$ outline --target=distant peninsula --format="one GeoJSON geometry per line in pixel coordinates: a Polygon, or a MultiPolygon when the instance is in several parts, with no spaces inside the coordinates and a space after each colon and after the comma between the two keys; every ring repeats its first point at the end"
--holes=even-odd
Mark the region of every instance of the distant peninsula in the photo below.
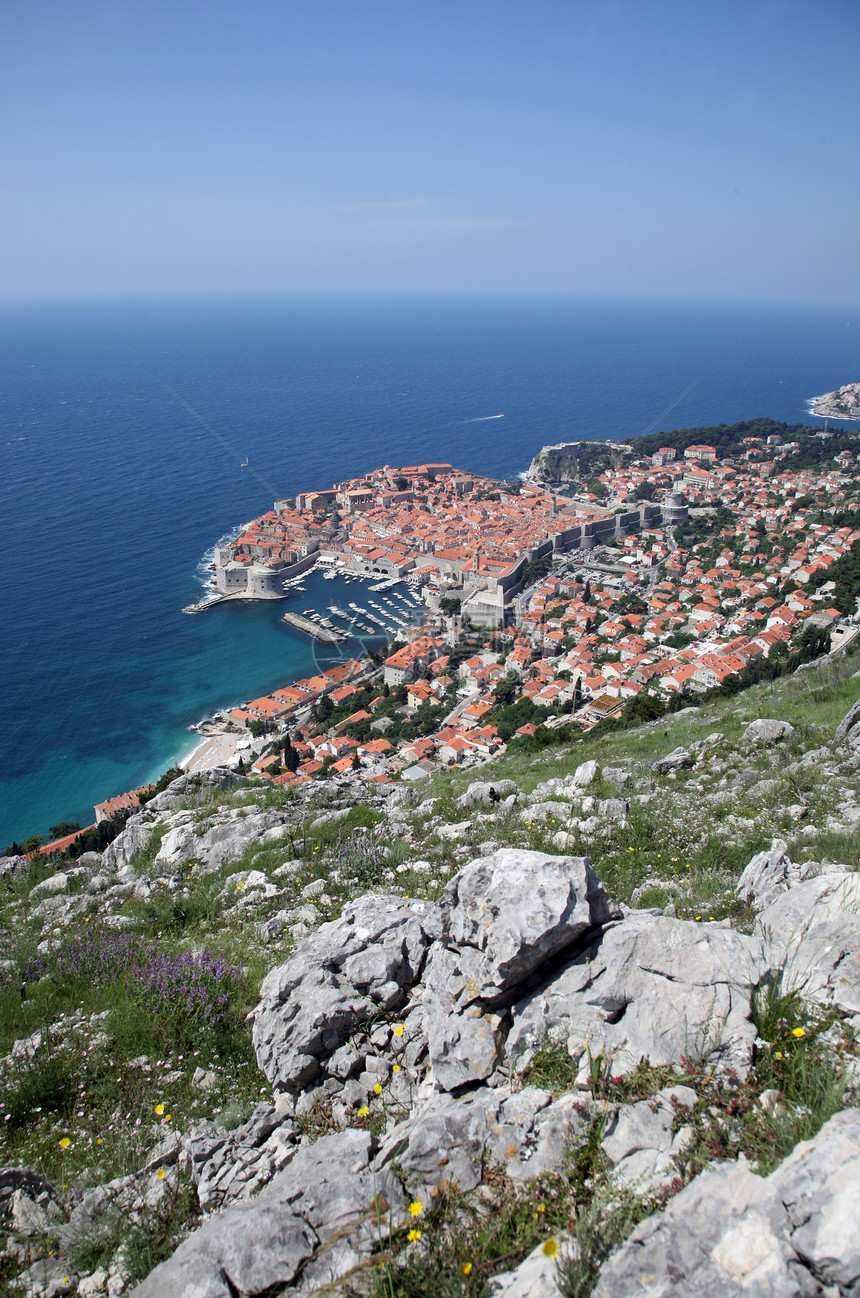
{"type": "Polygon", "coordinates": [[[820,417],[825,417],[860,421],[860,382],[855,381],[843,385],[837,389],[812,399],[811,406],[811,413],[820,417]]]}

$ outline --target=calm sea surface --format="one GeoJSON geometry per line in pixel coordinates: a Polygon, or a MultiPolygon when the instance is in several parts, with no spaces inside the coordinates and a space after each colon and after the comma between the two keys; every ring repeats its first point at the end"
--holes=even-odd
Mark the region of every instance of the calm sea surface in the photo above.
{"type": "MultiPolygon", "coordinates": [[[[165,385],[173,387],[284,497],[387,463],[395,465],[432,459],[495,475],[516,476],[542,444],[564,439],[610,437],[766,415],[791,421],[805,418],[808,398],[860,376],[860,312],[714,307],[522,303],[255,303],[0,307],[0,506],[6,539],[0,581],[0,697],[0,847],[67,817],[90,823],[93,802],[148,781],[195,746],[189,723],[314,669],[311,643],[278,622],[283,605],[226,605],[194,618],[179,610],[201,594],[207,550],[233,527],[270,507],[272,494],[176,402],[165,385]]],[[[346,593],[314,576],[308,583],[307,606],[343,602],[346,593]]]]}

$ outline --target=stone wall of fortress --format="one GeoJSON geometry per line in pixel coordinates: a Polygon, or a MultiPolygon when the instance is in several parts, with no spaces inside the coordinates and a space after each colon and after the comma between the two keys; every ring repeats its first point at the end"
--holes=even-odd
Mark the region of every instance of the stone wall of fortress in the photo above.
{"type": "MultiPolygon", "coordinates": [[[[579,549],[590,550],[611,538],[620,539],[637,531],[652,527],[659,527],[676,522],[686,515],[687,507],[673,497],[663,505],[647,503],[627,512],[582,522],[558,532],[550,539],[526,552],[509,572],[481,583],[487,593],[485,600],[487,619],[496,618],[499,607],[503,608],[521,589],[523,571],[527,563],[536,561],[550,554],[560,554],[579,549]]],[[[472,595],[472,601],[477,611],[478,604],[472,595]]],[[[479,584],[473,581],[473,588],[479,584]]]]}

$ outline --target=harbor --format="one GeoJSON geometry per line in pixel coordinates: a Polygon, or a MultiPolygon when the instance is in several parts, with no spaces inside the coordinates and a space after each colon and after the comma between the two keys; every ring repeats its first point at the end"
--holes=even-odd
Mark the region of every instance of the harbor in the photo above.
{"type": "MultiPolygon", "coordinates": [[[[381,594],[381,600],[364,597],[361,603],[344,597],[352,584],[364,585],[362,578],[351,574],[324,570],[320,575],[327,583],[337,579],[337,593],[326,591],[327,604],[325,613],[312,606],[302,609],[301,613],[286,612],[280,619],[285,623],[312,636],[315,640],[327,643],[341,643],[354,637],[369,638],[391,641],[403,635],[409,627],[422,620],[423,604],[417,593],[408,587],[398,590],[399,583],[387,582],[370,585],[369,590],[381,594]]],[[[308,572],[298,583],[285,583],[286,596],[298,594],[308,601],[320,598],[319,575],[308,572]],[[317,575],[317,581],[308,581],[313,575],[317,575]]]]}
{"type": "Polygon", "coordinates": [[[246,592],[221,593],[209,587],[201,599],[182,608],[183,613],[196,615],[223,603],[269,602],[274,599],[300,603],[306,607],[281,614],[279,621],[322,644],[337,645],[355,638],[388,642],[404,636],[409,628],[421,622],[425,611],[420,592],[409,581],[381,580],[318,561],[304,566],[301,572],[294,571],[274,591],[258,596],[246,592]],[[360,592],[359,599],[351,599],[349,595],[360,592]]]}

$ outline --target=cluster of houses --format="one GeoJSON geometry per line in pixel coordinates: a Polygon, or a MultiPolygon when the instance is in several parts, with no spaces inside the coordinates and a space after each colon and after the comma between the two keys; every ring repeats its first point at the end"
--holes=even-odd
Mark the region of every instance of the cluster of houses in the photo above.
{"type": "Polygon", "coordinates": [[[324,491],[303,492],[293,500],[277,501],[273,509],[244,527],[236,538],[218,549],[215,559],[216,590],[222,595],[274,596],[282,592],[284,578],[309,559],[341,571],[396,580],[409,575],[411,582],[444,591],[451,586],[478,590],[494,586],[511,573],[523,556],[537,549],[573,522],[602,518],[606,512],[598,504],[591,508],[528,484],[514,493],[483,477],[461,473],[447,463],[400,467],[387,466],[324,491]]]}
{"type": "MultiPolygon", "coordinates": [[[[439,600],[456,591],[467,610],[469,589],[504,575],[575,518],[587,517],[597,498],[573,500],[542,487],[526,486],[518,495],[446,464],[384,468],[326,491],[305,493],[256,520],[228,548],[225,563],[279,565],[312,554],[361,573],[410,574],[435,591],[427,624],[408,632],[408,642],[385,658],[381,674],[369,661],[350,660],[249,702],[225,715],[227,727],[264,731],[267,750],[283,735],[285,745],[252,761],[252,771],[280,786],[345,772],[372,783],[421,779],[439,766],[476,763],[506,748],[492,720],[503,699],[531,699],[543,725],[591,727],[622,712],[630,699],[647,692],[665,701],[681,691],[707,691],[788,644],[809,626],[832,630],[841,620],[828,570],[860,540],[857,455],[844,450],[819,468],[790,472],[781,462],[798,447],[775,436],[751,437],[729,458],[708,444],[661,448],[644,460],[618,461],[601,475],[603,505],[593,517],[605,520],[646,496],[677,502],[682,492],[694,515],[727,506],[732,520],[684,548],[669,526],[641,526],[631,534],[617,529],[592,563],[579,553],[551,569],[512,600],[506,594],[507,622],[490,633],[478,633],[439,600]],[[387,737],[392,689],[406,720],[432,705],[439,710],[432,733],[397,741],[387,737]],[[349,713],[348,700],[371,684],[359,708],[349,713]],[[313,707],[325,694],[333,708],[313,707]],[[337,708],[337,724],[320,719],[337,708]],[[464,659],[464,641],[475,651],[464,659]]],[[[516,733],[530,735],[538,724],[531,720],[516,733]]]]}

